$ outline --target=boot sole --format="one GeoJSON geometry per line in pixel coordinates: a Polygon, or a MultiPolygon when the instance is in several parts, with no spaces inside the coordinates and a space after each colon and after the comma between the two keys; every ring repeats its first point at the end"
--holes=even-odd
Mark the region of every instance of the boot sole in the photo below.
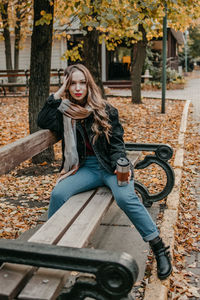
{"type": "Polygon", "coordinates": [[[166,274],[162,276],[158,276],[159,279],[161,280],[165,280],[172,272],[173,268],[171,267],[170,271],[166,274]]]}

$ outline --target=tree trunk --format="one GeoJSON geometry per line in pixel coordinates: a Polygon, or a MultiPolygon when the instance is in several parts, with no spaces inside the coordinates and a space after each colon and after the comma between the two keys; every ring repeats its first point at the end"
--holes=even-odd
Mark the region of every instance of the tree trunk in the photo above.
{"type": "Polygon", "coordinates": [[[19,68],[19,50],[20,34],[20,27],[16,28],[15,26],[15,40],[14,55],[14,69],[18,70],[19,68]]]}
{"type": "Polygon", "coordinates": [[[100,89],[103,97],[105,97],[105,94],[103,85],[101,77],[100,58],[99,36],[98,32],[95,28],[91,31],[87,31],[87,34],[84,38],[83,55],[83,63],[90,71],[96,83],[100,89]]]}
{"type": "MultiPolygon", "coordinates": [[[[15,39],[14,56],[14,69],[19,69],[19,46],[21,35],[20,37],[21,33],[21,13],[19,7],[19,5],[16,10],[16,17],[15,34],[15,39]]],[[[18,5],[22,4],[21,3],[21,0],[18,0],[18,5]]]]}
{"type": "MultiPolygon", "coordinates": [[[[29,99],[29,123],[30,133],[33,133],[39,129],[37,125],[37,120],[38,114],[45,102],[49,95],[50,81],[51,56],[52,44],[53,18],[53,12],[54,6],[50,4],[49,0],[34,0],[34,22],[32,35],[31,42],[31,53],[30,76],[29,99]],[[36,21],[40,19],[42,15],[39,13],[43,10],[47,13],[52,14],[52,21],[48,24],[40,25],[36,26],[36,21]]],[[[33,158],[33,163],[40,163],[44,161],[50,162],[54,159],[53,148],[49,148],[51,150],[45,151],[38,155],[33,158]]]]}
{"type": "Polygon", "coordinates": [[[131,83],[132,102],[135,103],[142,103],[141,98],[141,77],[144,64],[146,55],[146,48],[147,44],[146,33],[142,25],[139,25],[139,31],[141,31],[143,36],[143,39],[135,44],[133,46],[131,50],[131,79],[132,85],[131,83]]]}
{"type": "MultiPolygon", "coordinates": [[[[3,22],[3,34],[5,46],[5,50],[6,64],[6,68],[7,70],[11,70],[13,69],[12,62],[11,42],[9,27],[8,14],[8,2],[7,2],[3,4],[3,9],[1,9],[1,14],[3,22]]],[[[8,77],[8,82],[14,82],[14,77],[8,77]]]]}

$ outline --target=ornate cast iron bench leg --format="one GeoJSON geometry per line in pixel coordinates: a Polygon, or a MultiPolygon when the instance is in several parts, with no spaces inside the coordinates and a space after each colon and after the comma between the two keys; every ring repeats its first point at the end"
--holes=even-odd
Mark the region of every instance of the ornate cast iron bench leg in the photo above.
{"type": "Polygon", "coordinates": [[[125,300],[132,299],[129,294],[138,276],[138,267],[134,259],[128,253],[115,253],[101,250],[82,248],[74,248],[36,243],[7,240],[0,240],[0,263],[6,262],[29,265],[56,269],[75,271],[94,274],[93,279],[90,277],[84,277],[84,280],[78,279],[72,287],[64,293],[62,293],[58,299],[78,300],[85,299],[85,297],[93,297],[98,300],[117,300],[121,299],[125,300]]]}
{"type": "Polygon", "coordinates": [[[126,143],[126,150],[131,151],[137,151],[154,152],[154,155],[146,155],[144,159],[140,161],[135,165],[135,169],[143,169],[147,167],[152,164],[156,164],[160,166],[164,171],[166,175],[166,184],[161,192],[155,194],[151,194],[148,190],[147,187],[140,182],[135,179],[135,187],[136,191],[140,194],[143,202],[146,207],[151,207],[152,203],[163,199],[170,193],[173,188],[174,184],[175,178],[174,172],[168,161],[173,155],[173,149],[169,145],[161,144],[144,144],[130,143],[126,143]]]}

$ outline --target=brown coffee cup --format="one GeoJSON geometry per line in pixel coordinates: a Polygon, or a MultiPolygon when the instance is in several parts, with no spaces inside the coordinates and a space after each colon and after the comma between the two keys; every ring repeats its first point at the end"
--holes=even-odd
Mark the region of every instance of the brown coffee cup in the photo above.
{"type": "Polygon", "coordinates": [[[130,164],[128,159],[124,157],[123,157],[117,160],[117,181],[119,186],[124,186],[128,184],[129,173],[130,169],[130,164]]]}

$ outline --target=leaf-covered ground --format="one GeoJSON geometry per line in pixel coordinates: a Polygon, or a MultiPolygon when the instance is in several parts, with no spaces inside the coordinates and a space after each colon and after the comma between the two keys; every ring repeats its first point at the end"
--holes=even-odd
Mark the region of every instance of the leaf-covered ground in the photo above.
{"type": "MultiPolygon", "coordinates": [[[[0,237],[7,238],[14,238],[18,237],[20,233],[35,225],[38,217],[41,214],[47,209],[50,193],[56,181],[60,160],[60,147],[56,145],[57,160],[51,166],[44,164],[37,166],[32,165],[31,161],[26,161],[13,171],[6,175],[1,176],[0,181],[0,195],[1,199],[0,214],[0,237]]],[[[167,114],[160,114],[160,100],[144,100],[142,105],[131,104],[130,99],[118,98],[109,99],[110,102],[119,109],[120,118],[125,130],[125,140],[129,141],[147,143],[168,143],[173,147],[175,147],[177,140],[183,103],[179,101],[167,101],[167,114]]],[[[0,99],[0,146],[8,144],[28,134],[28,102],[27,98],[4,98],[0,99]]],[[[152,186],[158,186],[158,178],[152,179],[152,186]]],[[[151,184],[147,179],[147,184],[151,184]]]]}
{"type": "Polygon", "coordinates": [[[200,162],[200,136],[199,132],[200,128],[200,124],[193,118],[192,108],[190,108],[190,113],[188,117],[188,124],[185,136],[184,159],[184,163],[182,175],[182,179],[179,209],[179,216],[175,228],[174,270],[174,271],[170,279],[171,281],[171,286],[169,294],[169,299],[175,300],[200,299],[200,270],[199,266],[200,248],[200,232],[199,228],[200,220],[200,211],[199,207],[200,203],[200,168],[199,170],[200,162]]]}
{"type": "MultiPolygon", "coordinates": [[[[15,239],[23,232],[36,225],[38,217],[47,210],[50,194],[52,189],[55,184],[60,163],[60,146],[59,143],[55,145],[56,161],[52,165],[44,164],[35,166],[29,160],[23,163],[13,171],[6,175],[0,176],[0,238],[15,239]]],[[[181,201],[179,209],[179,219],[175,229],[176,233],[175,256],[175,270],[171,278],[171,288],[169,297],[174,300],[197,299],[198,291],[196,287],[196,278],[191,269],[186,269],[187,263],[186,258],[189,257],[190,250],[197,251],[198,227],[198,218],[197,205],[195,197],[195,184],[198,173],[197,168],[199,164],[199,154],[200,144],[198,132],[195,130],[196,126],[192,118],[192,113],[190,110],[185,145],[185,155],[181,193],[181,201]]],[[[114,97],[107,100],[118,108],[121,121],[125,130],[125,140],[129,142],[148,143],[166,143],[172,146],[175,152],[176,150],[181,118],[184,104],[184,101],[178,101],[166,100],[166,113],[161,115],[161,101],[153,99],[144,99],[142,105],[132,104],[129,98],[114,97]]],[[[0,147],[10,143],[28,134],[28,102],[27,98],[0,98],[0,147]]],[[[161,189],[163,185],[163,175],[162,171],[153,166],[148,171],[136,173],[136,177],[146,183],[153,191],[161,189]]],[[[137,299],[142,299],[139,295],[137,299]]],[[[171,163],[173,166],[173,157],[171,163]]]]}

